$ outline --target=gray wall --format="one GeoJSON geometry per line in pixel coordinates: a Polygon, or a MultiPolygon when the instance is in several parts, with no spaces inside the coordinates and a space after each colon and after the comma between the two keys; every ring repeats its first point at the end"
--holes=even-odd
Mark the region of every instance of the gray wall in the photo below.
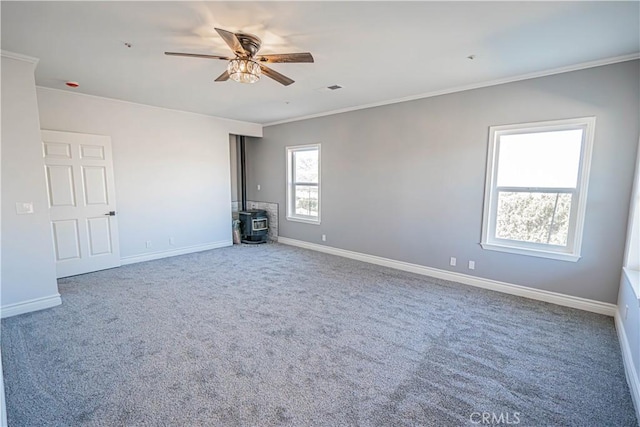
{"type": "Polygon", "coordinates": [[[35,63],[2,56],[1,140],[2,144],[2,190],[1,194],[2,216],[1,305],[2,317],[16,313],[7,310],[10,306],[23,304],[33,309],[60,304],[56,278],[52,238],[50,225],[37,103],[34,73],[35,63]],[[34,213],[17,215],[16,202],[33,202],[34,213]]]}
{"type": "Polygon", "coordinates": [[[247,146],[248,199],[285,204],[285,146],[321,142],[322,149],[322,225],[312,225],[286,221],[284,209],[280,212],[280,235],[295,239],[525,286],[611,303],[616,302],[621,273],[634,165],[639,131],[640,61],[633,61],[402,103],[267,127],[262,138],[251,138],[247,146]],[[483,250],[480,245],[483,199],[489,126],[576,117],[596,115],[597,119],[581,260],[576,263],[483,250]],[[449,256],[458,257],[458,267],[449,267],[449,256]],[[475,271],[467,270],[468,259],[477,262],[475,271]],[[327,234],[326,244],[321,241],[321,234],[327,234]]]}

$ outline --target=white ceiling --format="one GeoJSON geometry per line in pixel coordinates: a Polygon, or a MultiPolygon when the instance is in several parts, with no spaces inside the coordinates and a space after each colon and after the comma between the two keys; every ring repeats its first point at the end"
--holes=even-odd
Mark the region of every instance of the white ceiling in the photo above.
{"type": "Polygon", "coordinates": [[[227,118],[266,124],[322,113],[477,86],[609,58],[637,56],[640,49],[640,2],[382,2],[86,2],[1,2],[1,49],[41,59],[36,70],[37,85],[66,90],[65,81],[79,81],[77,92],[227,118]],[[272,68],[297,81],[287,88],[265,77],[254,85],[213,81],[226,67],[225,61],[165,56],[164,51],[230,55],[230,51],[213,27],[256,34],[264,41],[260,54],[310,51],[315,58],[315,64],[272,64],[272,68]],[[319,90],[335,83],[345,88],[335,91],[319,90]]]}

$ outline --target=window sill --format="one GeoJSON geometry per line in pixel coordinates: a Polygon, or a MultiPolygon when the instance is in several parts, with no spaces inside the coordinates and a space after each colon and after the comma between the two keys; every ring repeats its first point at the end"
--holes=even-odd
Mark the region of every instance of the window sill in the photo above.
{"type": "Polygon", "coordinates": [[[286,219],[289,221],[298,222],[315,225],[320,225],[320,219],[315,220],[313,219],[308,219],[304,218],[294,217],[287,216],[286,219]]]}
{"type": "Polygon", "coordinates": [[[577,254],[564,253],[517,247],[492,243],[480,243],[483,249],[528,256],[538,257],[552,259],[564,261],[577,262],[581,257],[577,254]]]}
{"type": "Polygon", "coordinates": [[[640,307],[640,271],[631,269],[623,266],[623,271],[626,278],[634,292],[640,307]]]}

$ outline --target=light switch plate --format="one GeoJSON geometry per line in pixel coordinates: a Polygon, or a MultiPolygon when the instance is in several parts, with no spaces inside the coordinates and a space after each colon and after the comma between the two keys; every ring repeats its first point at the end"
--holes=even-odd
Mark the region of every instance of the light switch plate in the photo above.
{"type": "Polygon", "coordinates": [[[16,202],[16,212],[18,215],[29,214],[33,214],[34,212],[33,203],[31,202],[16,202]]]}

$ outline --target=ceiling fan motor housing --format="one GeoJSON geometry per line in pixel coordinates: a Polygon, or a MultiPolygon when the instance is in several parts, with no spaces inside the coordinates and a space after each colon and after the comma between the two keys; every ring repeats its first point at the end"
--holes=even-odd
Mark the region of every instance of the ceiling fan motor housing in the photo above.
{"type": "MultiPolygon", "coordinates": [[[[243,48],[249,55],[249,57],[254,57],[260,49],[261,45],[261,39],[256,36],[251,34],[241,33],[236,33],[235,35],[243,48]]],[[[241,53],[239,53],[240,56],[245,56],[241,53]]]]}

